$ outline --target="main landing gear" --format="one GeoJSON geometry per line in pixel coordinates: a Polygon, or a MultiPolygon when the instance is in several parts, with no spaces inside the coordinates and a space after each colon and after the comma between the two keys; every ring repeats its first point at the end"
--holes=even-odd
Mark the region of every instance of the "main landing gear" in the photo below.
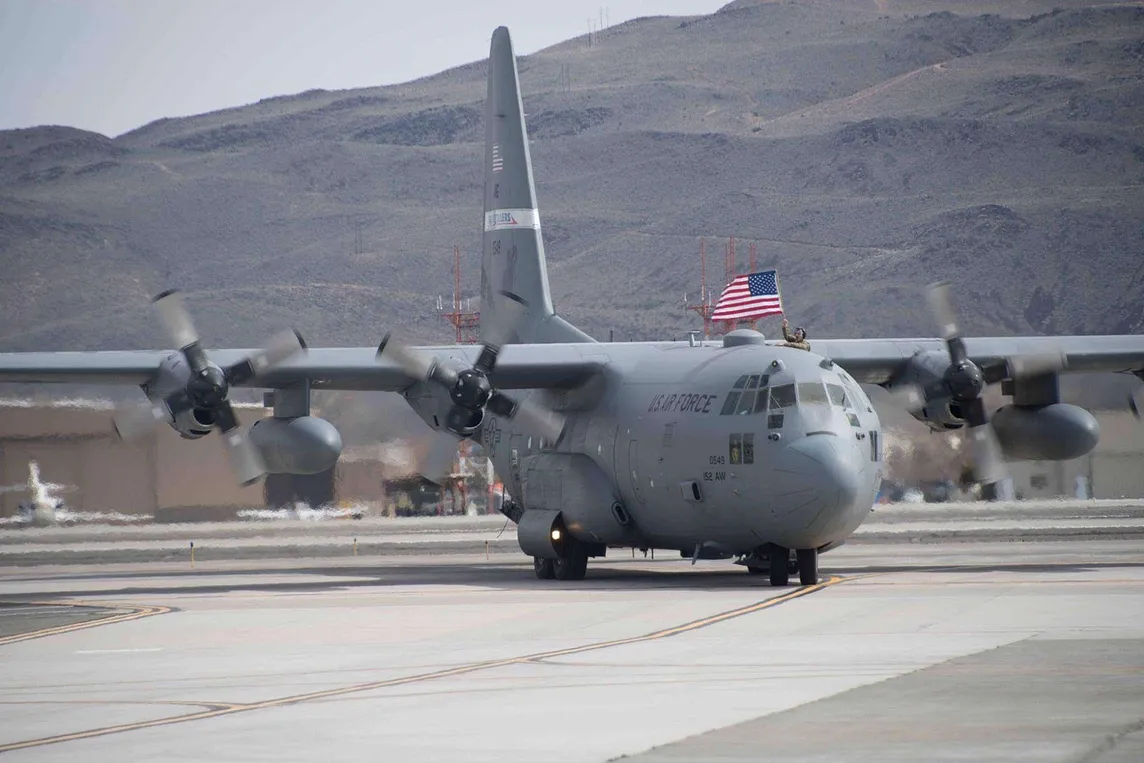
{"type": "Polygon", "coordinates": [[[537,577],[542,580],[554,579],[564,581],[574,581],[583,580],[586,574],[589,552],[588,546],[568,535],[559,548],[559,557],[555,559],[539,557],[534,557],[534,570],[537,577]]]}
{"type": "Polygon", "coordinates": [[[790,574],[798,572],[800,585],[813,585],[818,583],[818,549],[797,549],[793,561],[789,549],[773,544],[766,544],[760,551],[760,556],[766,556],[767,565],[747,563],[748,571],[753,574],[761,574],[766,570],[772,587],[784,587],[788,585],[790,574]]]}

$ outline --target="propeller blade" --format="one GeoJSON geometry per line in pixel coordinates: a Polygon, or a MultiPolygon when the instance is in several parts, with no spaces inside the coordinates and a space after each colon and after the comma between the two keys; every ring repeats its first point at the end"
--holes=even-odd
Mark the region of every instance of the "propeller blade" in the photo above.
{"type": "Polygon", "coordinates": [[[258,447],[237,427],[223,433],[223,440],[231,468],[242,486],[247,486],[252,484],[262,477],[266,472],[265,466],[258,447]]]}
{"type": "Polygon", "coordinates": [[[148,435],[161,423],[165,423],[167,419],[166,414],[161,406],[154,404],[141,404],[117,411],[113,414],[113,424],[120,438],[125,441],[132,441],[148,435]]]}
{"type": "Polygon", "coordinates": [[[967,435],[969,440],[972,469],[975,481],[982,485],[982,496],[991,501],[997,496],[997,484],[1005,479],[1007,473],[1000,445],[987,415],[984,403],[979,397],[966,404],[967,435]]]}
{"type": "Polygon", "coordinates": [[[288,360],[297,354],[306,350],[306,344],[300,333],[294,330],[287,329],[273,336],[264,347],[245,359],[227,369],[225,373],[229,384],[241,384],[288,360]]]}
{"type": "Polygon", "coordinates": [[[169,290],[161,293],[153,298],[153,303],[159,315],[160,320],[176,348],[182,350],[199,342],[199,337],[189,313],[186,309],[182,294],[176,290],[169,290]]]}
{"type": "Polygon", "coordinates": [[[927,400],[923,388],[916,384],[908,383],[906,384],[896,385],[887,390],[891,403],[896,406],[912,413],[919,411],[926,405],[927,400]]]}
{"type": "Polygon", "coordinates": [[[564,434],[566,420],[564,416],[531,399],[527,398],[516,403],[514,410],[509,417],[521,423],[522,427],[535,432],[545,439],[552,448],[558,445],[564,434]]]}
{"type": "Polygon", "coordinates": [[[239,427],[239,422],[236,414],[231,404],[228,401],[224,401],[218,408],[214,409],[214,424],[224,436],[239,427]]]}
{"type": "Polygon", "coordinates": [[[378,347],[376,355],[378,359],[385,358],[394,362],[413,378],[424,381],[429,378],[436,363],[434,358],[426,358],[394,338],[391,333],[387,333],[378,347]]]}
{"type": "Polygon", "coordinates": [[[968,428],[974,479],[984,486],[994,486],[1004,480],[1006,471],[1000,445],[990,424],[968,428]]]}
{"type": "Polygon", "coordinates": [[[960,331],[955,310],[953,304],[950,286],[948,282],[942,281],[930,285],[927,290],[927,300],[931,310],[937,321],[942,338],[948,341],[960,336],[960,331]]]}
{"type": "Polygon", "coordinates": [[[419,473],[426,479],[437,484],[443,484],[453,471],[453,465],[458,453],[459,441],[456,437],[446,431],[438,431],[433,434],[428,450],[421,462],[419,473]]]}
{"type": "MultiPolygon", "coordinates": [[[[489,320],[481,324],[481,342],[487,348],[491,348],[495,352],[511,341],[528,309],[528,302],[518,295],[507,291],[501,290],[494,298],[494,307],[489,320]]],[[[484,371],[491,370],[492,366],[487,369],[480,369],[484,371]]]]}

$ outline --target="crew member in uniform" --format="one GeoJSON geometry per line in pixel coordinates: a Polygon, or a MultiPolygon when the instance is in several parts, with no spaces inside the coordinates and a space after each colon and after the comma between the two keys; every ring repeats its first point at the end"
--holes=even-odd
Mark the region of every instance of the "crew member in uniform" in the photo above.
{"type": "Polygon", "coordinates": [[[790,331],[788,321],[785,317],[782,322],[782,328],[785,341],[784,346],[791,347],[808,351],[811,349],[804,327],[796,327],[793,333],[790,331]]]}

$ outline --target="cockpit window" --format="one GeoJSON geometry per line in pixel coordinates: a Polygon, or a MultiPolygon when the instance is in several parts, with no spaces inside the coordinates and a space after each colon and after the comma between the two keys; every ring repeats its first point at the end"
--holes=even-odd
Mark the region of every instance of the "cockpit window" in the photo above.
{"type": "Polygon", "coordinates": [[[754,406],[756,395],[756,390],[748,389],[742,393],[739,404],[735,411],[736,415],[744,415],[752,413],[754,406]]]}
{"type": "Polygon", "coordinates": [[[770,410],[774,410],[794,406],[796,402],[795,389],[795,384],[785,384],[771,388],[770,397],[770,410]]]}
{"type": "Polygon", "coordinates": [[[832,404],[840,407],[847,408],[851,407],[846,392],[842,386],[836,384],[826,383],[828,395],[832,404]]]}
{"type": "Polygon", "coordinates": [[[739,391],[731,391],[727,396],[719,415],[728,415],[734,413],[739,402],[741,394],[739,391]]]}
{"type": "Polygon", "coordinates": [[[744,388],[748,379],[748,375],[740,376],[733,386],[734,389],[740,389],[744,388]]]}
{"type": "Polygon", "coordinates": [[[821,382],[804,382],[798,384],[798,397],[802,405],[823,404],[829,404],[825,387],[821,382]]]}
{"type": "Polygon", "coordinates": [[[758,391],[754,411],[756,413],[762,413],[767,410],[768,400],[768,390],[764,388],[758,391]]]}
{"type": "Polygon", "coordinates": [[[757,389],[759,385],[759,375],[756,374],[749,377],[746,384],[746,389],[757,389]]]}

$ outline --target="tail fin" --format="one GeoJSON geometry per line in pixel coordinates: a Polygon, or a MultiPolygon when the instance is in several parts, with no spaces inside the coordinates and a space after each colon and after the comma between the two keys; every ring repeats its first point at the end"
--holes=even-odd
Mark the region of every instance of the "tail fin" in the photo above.
{"type": "Polygon", "coordinates": [[[486,139],[481,306],[481,324],[495,320],[499,291],[509,291],[522,297],[528,305],[525,315],[516,325],[516,341],[524,343],[593,342],[590,337],[555,314],[552,306],[515,58],[508,29],[500,26],[493,33],[490,51],[486,113],[486,139]]]}

